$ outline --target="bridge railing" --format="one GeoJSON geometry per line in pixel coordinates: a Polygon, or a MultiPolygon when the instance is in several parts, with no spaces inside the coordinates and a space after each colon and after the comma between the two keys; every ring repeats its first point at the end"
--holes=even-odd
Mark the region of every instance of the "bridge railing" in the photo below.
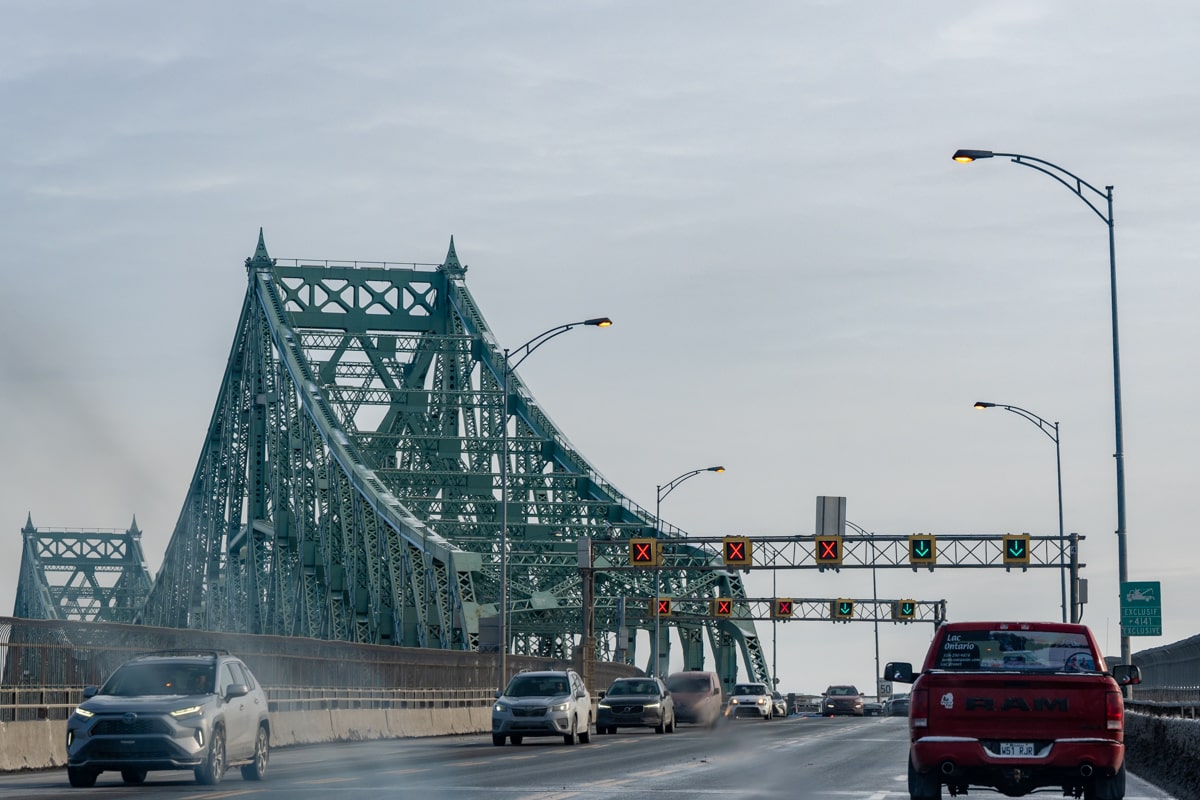
{"type": "MultiPolygon", "coordinates": [[[[497,684],[497,655],[473,651],[441,650],[343,642],[296,637],[237,634],[121,624],[0,617],[0,721],[51,719],[64,719],[82,699],[82,687],[101,684],[117,667],[138,653],[175,649],[227,650],[246,662],[273,702],[315,706],[320,703],[343,702],[338,708],[371,708],[363,703],[385,704],[378,707],[449,707],[455,703],[490,704],[497,684]]],[[[635,666],[596,661],[592,666],[594,695],[617,678],[641,673],[635,666]]],[[[581,664],[546,658],[510,655],[507,660],[509,670],[581,668],[581,664]]]]}

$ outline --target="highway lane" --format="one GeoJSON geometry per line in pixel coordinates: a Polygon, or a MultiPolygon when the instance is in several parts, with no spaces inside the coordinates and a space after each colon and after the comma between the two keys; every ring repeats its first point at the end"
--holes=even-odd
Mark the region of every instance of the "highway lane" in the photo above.
{"type": "MultiPolygon", "coordinates": [[[[187,773],[152,773],[143,787],[124,786],[117,773],[103,773],[94,789],[70,789],[63,770],[0,775],[0,791],[6,799],[55,797],[156,798],[271,798],[275,800],[325,800],[332,798],[408,797],[433,800],[496,798],[503,800],[568,800],[586,798],[631,800],[803,798],[818,800],[878,800],[906,798],[906,721],[901,718],[792,718],[770,722],[732,721],[711,732],[682,725],[677,733],[660,735],[648,730],[622,731],[612,736],[592,735],[592,743],[567,747],[558,738],[528,739],[520,746],[493,747],[489,736],[479,735],[318,745],[277,750],[272,755],[268,779],[261,783],[245,782],[235,769],[216,787],[198,787],[187,773]]],[[[1126,800],[1164,800],[1170,796],[1134,777],[1130,780],[1126,800]]],[[[1002,797],[996,793],[980,792],[980,796],[1002,797]]]]}

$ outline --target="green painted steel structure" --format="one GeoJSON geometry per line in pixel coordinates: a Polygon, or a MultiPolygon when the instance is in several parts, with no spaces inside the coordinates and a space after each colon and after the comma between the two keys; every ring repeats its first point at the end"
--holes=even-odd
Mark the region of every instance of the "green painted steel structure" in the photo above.
{"type": "MultiPolygon", "coordinates": [[[[246,260],[248,287],[222,384],[185,503],[138,622],[152,625],[462,650],[496,650],[486,635],[499,610],[501,425],[509,426],[509,653],[569,659],[582,649],[583,579],[578,556],[580,539],[617,540],[655,535],[655,516],[628,499],[598,473],[549,419],[517,374],[511,376],[508,420],[502,419],[503,354],[465,283],[466,270],[451,245],[442,265],[347,262],[279,263],[269,256],[260,230],[256,253],[246,260]]],[[[719,671],[732,675],[739,659],[751,680],[771,680],[760,643],[751,621],[666,622],[678,635],[687,667],[703,663],[705,634],[719,671]]],[[[653,571],[596,570],[595,627],[598,659],[635,658],[628,627],[653,628],[653,619],[622,619],[620,597],[653,595],[653,571]]],[[[737,572],[711,568],[721,560],[716,549],[682,544],[683,533],[669,526],[657,533],[690,552],[690,563],[661,570],[663,594],[746,597],[737,572]]]]}
{"type": "Polygon", "coordinates": [[[134,620],[147,598],[151,585],[141,545],[141,534],[135,517],[128,530],[62,529],[38,530],[29,514],[22,530],[22,552],[14,610],[15,618],[127,623],[134,620]]]}

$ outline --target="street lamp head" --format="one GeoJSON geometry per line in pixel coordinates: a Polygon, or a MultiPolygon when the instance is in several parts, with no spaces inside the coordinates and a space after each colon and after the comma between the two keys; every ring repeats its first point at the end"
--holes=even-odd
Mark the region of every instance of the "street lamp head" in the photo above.
{"type": "Polygon", "coordinates": [[[714,466],[707,468],[707,471],[710,471],[718,473],[722,473],[726,471],[723,466],[714,466]]]}
{"type": "Polygon", "coordinates": [[[980,401],[974,402],[974,408],[979,409],[985,409],[994,407],[997,405],[994,403],[980,401]]]}
{"type": "Polygon", "coordinates": [[[953,155],[953,160],[960,163],[970,163],[977,159],[992,158],[994,155],[992,151],[983,150],[959,149],[953,155]]]}
{"type": "Polygon", "coordinates": [[[593,318],[584,321],[584,325],[594,326],[602,328],[610,327],[613,324],[611,319],[607,317],[602,317],[598,318],[593,318]]]}

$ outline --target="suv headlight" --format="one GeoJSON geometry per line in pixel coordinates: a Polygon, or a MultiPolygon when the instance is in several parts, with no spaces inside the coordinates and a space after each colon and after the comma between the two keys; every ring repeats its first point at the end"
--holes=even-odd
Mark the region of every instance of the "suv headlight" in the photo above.
{"type": "Polygon", "coordinates": [[[89,719],[94,716],[94,712],[92,712],[82,707],[76,707],[74,710],[74,714],[78,716],[82,719],[89,719]]]}
{"type": "Polygon", "coordinates": [[[643,708],[650,709],[659,708],[661,704],[658,701],[643,704],[643,708]]]}
{"type": "Polygon", "coordinates": [[[493,706],[493,711],[499,713],[506,713],[509,709],[508,705],[502,702],[498,702],[493,706]]]}
{"type": "Polygon", "coordinates": [[[767,699],[764,697],[759,697],[756,704],[763,705],[767,704],[767,699]]]}
{"type": "Polygon", "coordinates": [[[611,709],[611,705],[606,701],[600,701],[598,704],[598,708],[611,709]]]}
{"type": "Polygon", "coordinates": [[[556,712],[564,712],[568,710],[569,706],[569,702],[565,702],[556,704],[550,706],[550,710],[556,712]]]}
{"type": "Polygon", "coordinates": [[[196,705],[169,712],[172,717],[179,719],[195,715],[202,715],[203,710],[203,706],[196,705]]]}

